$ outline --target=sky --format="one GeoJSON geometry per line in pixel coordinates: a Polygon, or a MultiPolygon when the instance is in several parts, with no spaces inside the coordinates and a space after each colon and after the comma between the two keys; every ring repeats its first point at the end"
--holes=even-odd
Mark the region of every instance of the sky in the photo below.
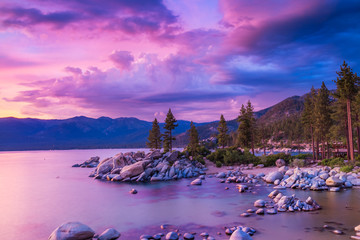
{"type": "Polygon", "coordinates": [[[86,0],[1,0],[0,5],[0,117],[25,117],[49,119],[63,119],[81,115],[96,118],[101,116],[116,117],[134,117],[150,121],[156,117],[162,122],[170,107],[177,119],[190,120],[201,122],[218,120],[222,113],[227,120],[238,116],[240,106],[250,100],[257,111],[268,107],[290,96],[304,94],[313,86],[318,88],[323,80],[330,90],[335,87],[336,72],[345,59],[356,72],[360,72],[360,1],[356,0],[266,0],[86,0]]]}

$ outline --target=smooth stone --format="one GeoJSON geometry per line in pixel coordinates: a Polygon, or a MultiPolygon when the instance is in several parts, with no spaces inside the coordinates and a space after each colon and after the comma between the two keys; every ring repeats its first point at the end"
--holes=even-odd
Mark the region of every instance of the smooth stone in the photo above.
{"type": "Polygon", "coordinates": [[[198,178],[198,179],[193,180],[191,183],[191,185],[202,185],[202,180],[198,178]]]}
{"type": "Polygon", "coordinates": [[[137,190],[135,189],[131,189],[130,192],[132,194],[137,194],[137,190]]]}
{"type": "Polygon", "coordinates": [[[227,235],[231,235],[233,232],[233,230],[229,228],[226,228],[225,233],[227,235]]]}
{"type": "Polygon", "coordinates": [[[118,231],[113,228],[108,228],[110,229],[107,229],[101,234],[100,235],[98,238],[98,240],[114,240],[118,239],[121,235],[118,231]]]}
{"type": "Polygon", "coordinates": [[[360,240],[360,236],[351,236],[351,239],[360,240]]]}
{"type": "Polygon", "coordinates": [[[208,236],[210,235],[206,232],[204,232],[199,235],[204,238],[210,237],[208,236]]]}
{"type": "Polygon", "coordinates": [[[334,234],[341,235],[344,233],[340,230],[334,230],[332,231],[334,234]]]}
{"type": "Polygon", "coordinates": [[[185,233],[183,236],[185,240],[194,240],[195,237],[193,237],[195,236],[189,233],[185,233]]]}
{"type": "Polygon", "coordinates": [[[275,163],[278,168],[283,167],[281,166],[285,166],[286,162],[282,159],[278,159],[278,161],[277,159],[275,163]]]}
{"type": "Polygon", "coordinates": [[[360,225],[359,225],[355,227],[354,228],[354,229],[356,232],[360,232],[360,225]]]}
{"type": "Polygon", "coordinates": [[[254,203],[254,206],[260,208],[265,207],[266,202],[264,201],[266,200],[258,199],[260,200],[256,200],[254,203]]]}
{"type": "Polygon", "coordinates": [[[243,231],[239,228],[236,228],[238,229],[234,231],[231,236],[229,240],[252,240],[252,237],[250,235],[243,231]]]}
{"type": "Polygon", "coordinates": [[[337,177],[333,176],[329,177],[326,181],[326,185],[330,187],[337,187],[341,186],[344,182],[337,177]]]}
{"type": "Polygon", "coordinates": [[[269,209],[265,212],[267,212],[267,214],[274,215],[272,214],[277,214],[277,210],[275,209],[269,209]]]}
{"type": "Polygon", "coordinates": [[[241,214],[242,217],[248,217],[252,215],[249,213],[245,213],[247,212],[241,214]]]}
{"type": "Polygon", "coordinates": [[[338,187],[333,187],[329,188],[329,191],[334,192],[339,192],[340,190],[340,188],[338,187]]]}
{"type": "Polygon", "coordinates": [[[79,222],[69,222],[63,224],[59,227],[55,229],[49,237],[48,240],[65,240],[69,239],[74,240],[85,240],[92,239],[92,238],[95,234],[95,233],[91,228],[86,225],[79,222]]]}
{"type": "Polygon", "coordinates": [[[175,232],[169,232],[167,233],[165,238],[167,239],[165,240],[178,240],[179,238],[178,234],[175,232]]]}
{"type": "Polygon", "coordinates": [[[268,183],[274,183],[274,181],[278,179],[281,180],[283,178],[283,174],[281,172],[277,171],[269,173],[266,177],[265,175],[265,181],[268,183]]]}
{"type": "Polygon", "coordinates": [[[265,210],[263,208],[259,208],[261,209],[258,209],[255,213],[259,215],[264,215],[265,214],[265,210]]]}

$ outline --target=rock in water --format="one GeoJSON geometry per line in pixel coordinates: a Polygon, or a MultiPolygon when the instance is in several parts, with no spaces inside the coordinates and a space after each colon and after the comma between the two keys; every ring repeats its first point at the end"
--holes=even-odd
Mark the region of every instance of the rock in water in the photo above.
{"type": "Polygon", "coordinates": [[[195,237],[193,237],[195,236],[189,233],[185,233],[183,236],[185,240],[194,240],[195,237]]]}
{"type": "Polygon", "coordinates": [[[175,232],[169,232],[168,234],[167,232],[166,239],[167,240],[178,240],[179,237],[177,233],[175,232]]]}
{"type": "Polygon", "coordinates": [[[268,174],[265,178],[265,181],[268,183],[274,183],[274,181],[278,179],[281,180],[282,180],[283,176],[283,174],[281,172],[277,171],[273,172],[272,172],[268,174]]]}
{"type": "Polygon", "coordinates": [[[88,240],[92,239],[95,233],[90,227],[79,222],[69,222],[63,224],[59,227],[55,229],[49,237],[48,239],[51,240],[70,240],[68,239],[75,240],[88,240]]]}
{"type": "Polygon", "coordinates": [[[123,167],[120,173],[121,178],[125,179],[126,178],[131,178],[135,176],[140,175],[143,171],[144,173],[144,165],[148,162],[146,161],[140,161],[133,164],[123,167]]]}
{"type": "Polygon", "coordinates": [[[337,177],[332,176],[330,177],[326,180],[326,185],[330,187],[340,187],[343,183],[344,182],[337,177]]]}
{"type": "Polygon", "coordinates": [[[137,194],[138,193],[136,189],[131,189],[130,192],[132,194],[137,194]]]}
{"type": "Polygon", "coordinates": [[[360,225],[359,225],[354,228],[354,229],[356,232],[360,232],[360,225]]]}
{"type": "Polygon", "coordinates": [[[265,203],[266,203],[264,200],[260,199],[254,202],[254,204],[255,207],[261,208],[265,207],[265,203]]]}
{"type": "Polygon", "coordinates": [[[107,229],[101,234],[100,235],[98,238],[98,240],[115,240],[119,238],[121,234],[116,230],[112,228],[108,228],[110,229],[107,229]]]}
{"type": "Polygon", "coordinates": [[[237,228],[237,230],[233,232],[229,240],[252,240],[251,236],[243,231],[239,228],[237,228]]]}
{"type": "Polygon", "coordinates": [[[191,183],[191,185],[202,185],[202,180],[198,178],[198,179],[193,180],[191,183]]]}

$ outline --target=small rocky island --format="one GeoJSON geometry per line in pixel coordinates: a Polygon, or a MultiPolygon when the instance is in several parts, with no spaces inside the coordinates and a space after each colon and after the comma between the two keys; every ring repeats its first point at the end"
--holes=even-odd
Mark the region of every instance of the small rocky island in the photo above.
{"type": "Polygon", "coordinates": [[[107,158],[99,162],[99,157],[93,157],[81,164],[72,165],[75,167],[97,167],[88,177],[95,177],[93,178],[111,181],[120,181],[124,182],[131,181],[141,182],[174,180],[184,178],[190,178],[205,174],[206,169],[204,165],[197,161],[191,159],[187,156],[177,151],[162,153],[158,150],[146,154],[142,152],[133,153],[135,152],[119,153],[113,157],[107,158]]]}

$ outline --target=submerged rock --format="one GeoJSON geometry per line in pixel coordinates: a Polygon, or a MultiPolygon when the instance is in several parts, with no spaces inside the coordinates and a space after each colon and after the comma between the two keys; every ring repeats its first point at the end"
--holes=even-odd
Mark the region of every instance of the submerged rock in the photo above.
{"type": "Polygon", "coordinates": [[[191,185],[202,185],[202,180],[198,178],[198,179],[193,180],[191,183],[191,185]]]}

